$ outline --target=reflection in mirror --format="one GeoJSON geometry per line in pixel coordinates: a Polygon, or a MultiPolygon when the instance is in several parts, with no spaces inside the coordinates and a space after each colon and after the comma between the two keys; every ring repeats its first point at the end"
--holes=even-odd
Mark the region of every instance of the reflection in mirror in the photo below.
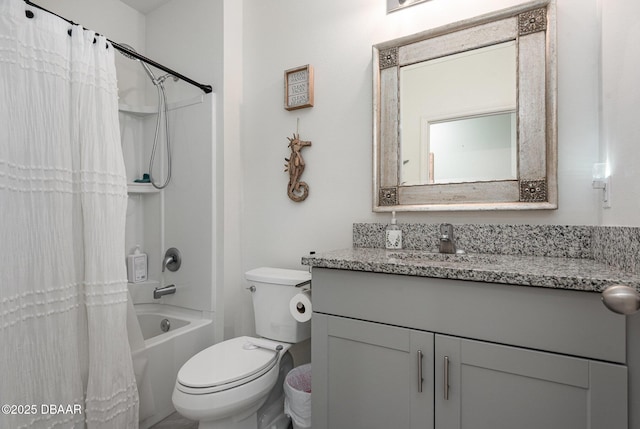
{"type": "Polygon", "coordinates": [[[514,169],[516,154],[515,122],[516,96],[516,51],[514,40],[400,67],[400,96],[401,150],[402,156],[401,185],[467,182],[494,180],[517,179],[517,173],[514,169]],[[490,152],[502,147],[504,156],[490,158],[490,152]],[[494,112],[513,112],[513,115],[493,115],[494,112]],[[449,144],[445,144],[439,139],[447,135],[449,144]],[[436,169],[430,169],[430,160],[435,161],[436,169]],[[499,129],[490,129],[495,125],[500,125],[499,129]],[[451,140],[455,136],[458,140],[451,140]]]}
{"type": "Polygon", "coordinates": [[[517,157],[515,111],[503,113],[431,123],[428,126],[428,142],[425,149],[426,157],[426,164],[423,168],[427,176],[422,178],[420,184],[429,183],[453,183],[500,180],[517,180],[517,157]]]}

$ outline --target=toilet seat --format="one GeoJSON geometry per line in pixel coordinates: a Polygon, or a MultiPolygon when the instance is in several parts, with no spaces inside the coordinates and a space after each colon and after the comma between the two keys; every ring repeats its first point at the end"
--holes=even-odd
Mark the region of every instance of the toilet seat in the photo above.
{"type": "Polygon", "coordinates": [[[269,340],[259,339],[254,339],[250,337],[237,337],[214,345],[198,353],[183,365],[178,374],[176,388],[184,393],[196,395],[208,394],[230,389],[250,382],[260,377],[269,371],[278,363],[280,352],[268,348],[251,346],[258,341],[262,343],[269,340]]]}

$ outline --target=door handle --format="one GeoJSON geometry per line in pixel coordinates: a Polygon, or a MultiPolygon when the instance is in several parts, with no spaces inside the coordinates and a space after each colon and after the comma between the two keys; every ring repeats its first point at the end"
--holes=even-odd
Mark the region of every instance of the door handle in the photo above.
{"type": "Polygon", "coordinates": [[[449,398],[449,358],[448,356],[444,356],[444,400],[448,400],[449,398]]]}
{"type": "Polygon", "coordinates": [[[417,352],[418,372],[418,393],[422,393],[423,391],[423,380],[424,382],[423,375],[423,354],[422,350],[418,350],[417,352]]]}

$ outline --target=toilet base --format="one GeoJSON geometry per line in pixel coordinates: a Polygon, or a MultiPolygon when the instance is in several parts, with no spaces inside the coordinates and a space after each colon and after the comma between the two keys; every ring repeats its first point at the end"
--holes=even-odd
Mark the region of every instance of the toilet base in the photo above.
{"type": "Polygon", "coordinates": [[[284,413],[284,397],[283,384],[287,374],[293,367],[293,359],[290,353],[286,352],[281,358],[278,379],[265,402],[258,410],[252,410],[250,415],[235,416],[222,420],[206,422],[202,420],[199,424],[199,429],[287,429],[291,427],[290,419],[284,413]],[[243,420],[237,421],[238,417],[243,420]]]}
{"type": "Polygon", "coordinates": [[[233,417],[231,418],[220,420],[207,422],[201,421],[199,424],[198,429],[258,429],[257,422],[257,413],[253,413],[253,414],[246,418],[240,421],[236,421],[233,417]]]}
{"type": "MultiPolygon", "coordinates": [[[[257,419],[257,413],[239,422],[235,421],[233,418],[212,422],[199,422],[198,429],[261,429],[257,419]]],[[[291,420],[283,413],[270,422],[268,428],[264,429],[291,429],[291,420]]]]}

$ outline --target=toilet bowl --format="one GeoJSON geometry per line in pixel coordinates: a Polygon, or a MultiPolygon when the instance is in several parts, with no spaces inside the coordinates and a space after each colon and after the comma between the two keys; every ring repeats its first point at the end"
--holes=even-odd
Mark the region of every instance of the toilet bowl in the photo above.
{"type": "Polygon", "coordinates": [[[172,399],[176,410],[187,418],[201,422],[200,428],[229,428],[233,427],[250,428],[250,424],[231,426],[230,423],[239,423],[255,414],[262,405],[278,379],[280,357],[287,351],[290,345],[273,342],[274,350],[258,347],[254,344],[261,339],[246,337],[238,337],[215,345],[202,351],[190,359],[179,371],[172,399]],[[276,351],[276,345],[281,345],[283,349],[276,351]],[[202,422],[212,422],[208,426],[202,422]]]}
{"type": "Polygon", "coordinates": [[[310,322],[299,323],[289,314],[289,302],[302,286],[310,285],[310,274],[305,271],[263,268],[246,272],[246,277],[250,284],[256,317],[256,331],[261,338],[244,336],[230,339],[214,345],[200,352],[187,361],[179,371],[172,398],[176,410],[185,417],[199,421],[199,429],[287,429],[289,419],[284,416],[282,385],[286,374],[293,366],[291,357],[288,351],[292,344],[310,338],[310,322]]]}

